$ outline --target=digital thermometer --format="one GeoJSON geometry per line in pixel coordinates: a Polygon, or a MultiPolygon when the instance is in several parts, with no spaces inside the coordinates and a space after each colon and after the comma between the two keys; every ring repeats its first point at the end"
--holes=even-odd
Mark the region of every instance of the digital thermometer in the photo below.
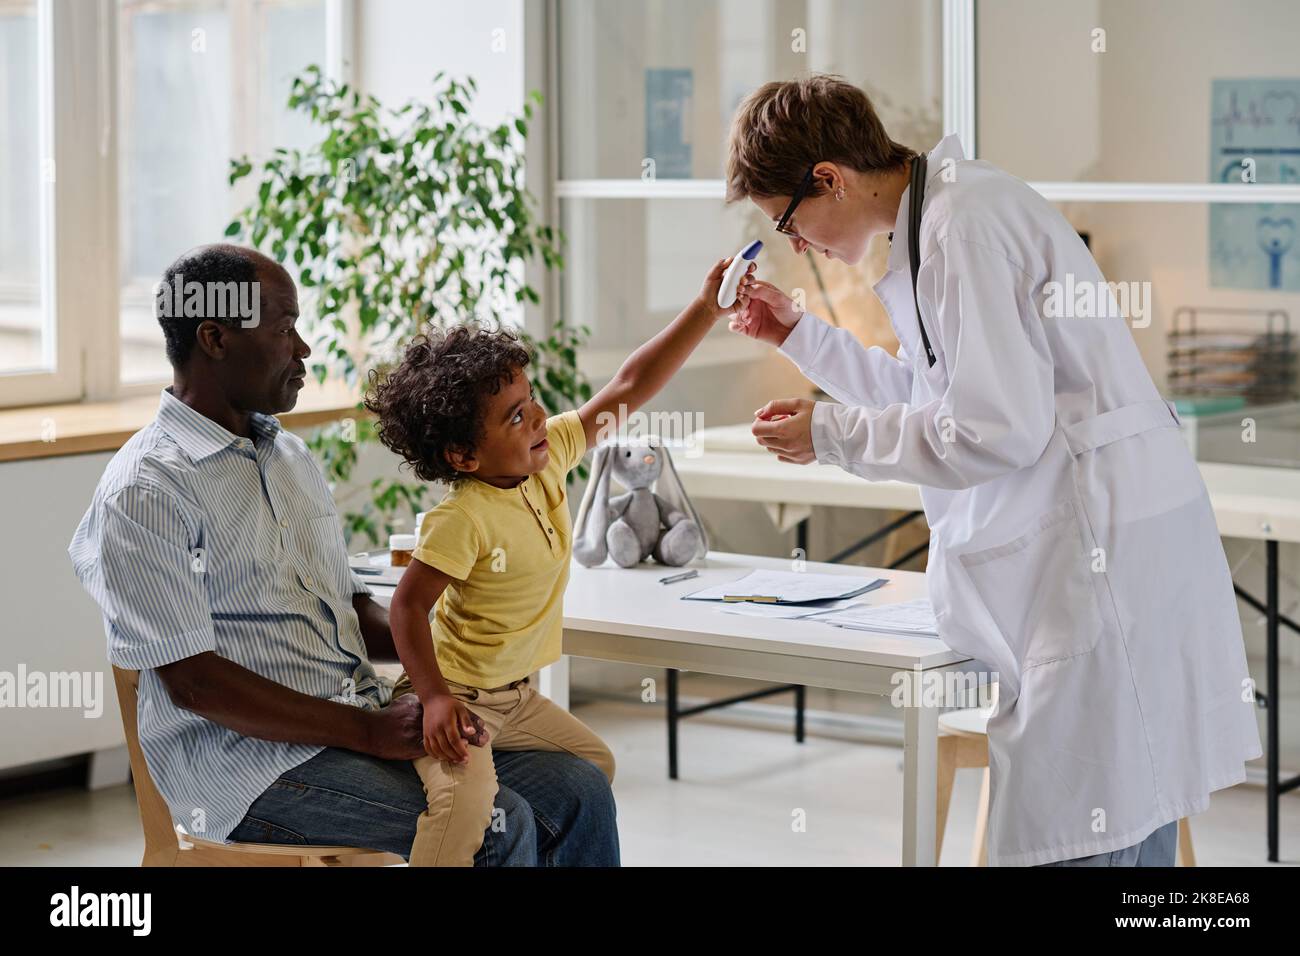
{"type": "Polygon", "coordinates": [[[739,284],[748,269],[749,264],[755,260],[763,245],[762,241],[756,240],[745,247],[736,254],[722,279],[717,298],[718,305],[722,308],[730,308],[736,301],[739,284]]]}

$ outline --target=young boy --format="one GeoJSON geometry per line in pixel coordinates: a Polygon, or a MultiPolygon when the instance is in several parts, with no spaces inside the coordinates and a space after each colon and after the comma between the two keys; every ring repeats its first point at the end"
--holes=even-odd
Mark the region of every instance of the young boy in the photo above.
{"type": "Polygon", "coordinates": [[[643,406],[674,375],[717,319],[745,305],[750,278],[747,274],[734,309],[718,308],[717,292],[729,259],[712,268],[699,295],[670,325],[632,353],[612,380],[582,407],[549,418],[535,400],[524,370],[531,356],[509,332],[462,326],[412,342],[398,367],[380,381],[374,374],[366,405],[377,416],[380,438],[425,481],[448,481],[451,490],[424,519],[414,557],[394,595],[390,610],[391,632],[405,670],[392,696],[415,692],[422,703],[425,756],[415,761],[429,802],[418,822],[409,865],[470,866],[490,823],[497,786],[492,749],[566,751],[594,763],[612,782],[615,762],[607,746],[588,727],[535,691],[527,676],[561,656],[562,600],[569,573],[572,542],[565,478],[598,440],[598,426],[643,406]]]}

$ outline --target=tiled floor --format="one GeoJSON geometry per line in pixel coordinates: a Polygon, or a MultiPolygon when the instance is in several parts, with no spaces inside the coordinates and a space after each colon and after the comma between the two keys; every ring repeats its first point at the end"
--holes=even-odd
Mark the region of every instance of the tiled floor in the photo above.
{"type": "MultiPolygon", "coordinates": [[[[901,751],[895,747],[813,735],[797,746],[789,731],[758,729],[724,713],[692,718],[681,726],[680,781],[667,780],[663,709],[634,703],[603,701],[582,705],[576,712],[610,743],[618,760],[617,794],[624,864],[629,865],[895,865],[901,856],[901,751]],[[807,825],[796,833],[797,811],[807,825]]],[[[143,849],[133,796],[126,786],[91,793],[70,789],[0,801],[0,865],[135,865],[143,849]]],[[[1264,801],[1261,789],[1243,786],[1215,794],[1210,810],[1192,821],[1198,861],[1204,865],[1262,865],[1264,861],[1264,801]]],[[[970,853],[978,780],[977,771],[958,771],[942,865],[966,865],[970,853]]],[[[1283,859],[1300,863],[1300,798],[1283,798],[1283,859]]]]}

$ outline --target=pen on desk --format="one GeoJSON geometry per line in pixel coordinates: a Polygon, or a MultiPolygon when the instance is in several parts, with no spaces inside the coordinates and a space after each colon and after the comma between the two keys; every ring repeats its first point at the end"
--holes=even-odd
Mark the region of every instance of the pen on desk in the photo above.
{"type": "Polygon", "coordinates": [[[659,583],[664,584],[670,584],[690,579],[699,576],[698,570],[691,570],[678,574],[672,575],[659,579],[659,583]]]}

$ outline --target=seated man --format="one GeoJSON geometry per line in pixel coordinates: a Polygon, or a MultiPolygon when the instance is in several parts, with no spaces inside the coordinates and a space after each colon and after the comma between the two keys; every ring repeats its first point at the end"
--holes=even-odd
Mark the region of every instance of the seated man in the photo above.
{"type": "MultiPolygon", "coordinates": [[[[139,672],[139,738],[154,781],[184,832],[205,840],[362,846],[407,856],[427,800],[411,761],[423,755],[421,709],[414,695],[391,700],[392,683],[376,674],[368,659],[396,660],[387,614],[350,570],[336,510],[328,486],[303,442],[270,416],[294,408],[310,350],[296,331],[297,290],[284,268],[252,250],[221,244],[192,249],[164,273],[157,309],[174,375],[154,422],[130,439],[111,461],[69,548],[77,574],[105,616],[110,662],[139,672]],[[197,282],[208,314],[185,316],[197,282]]],[[[618,865],[614,802],[606,778],[595,766],[565,753],[515,752],[494,755],[501,788],[475,865],[618,865]]]]}

